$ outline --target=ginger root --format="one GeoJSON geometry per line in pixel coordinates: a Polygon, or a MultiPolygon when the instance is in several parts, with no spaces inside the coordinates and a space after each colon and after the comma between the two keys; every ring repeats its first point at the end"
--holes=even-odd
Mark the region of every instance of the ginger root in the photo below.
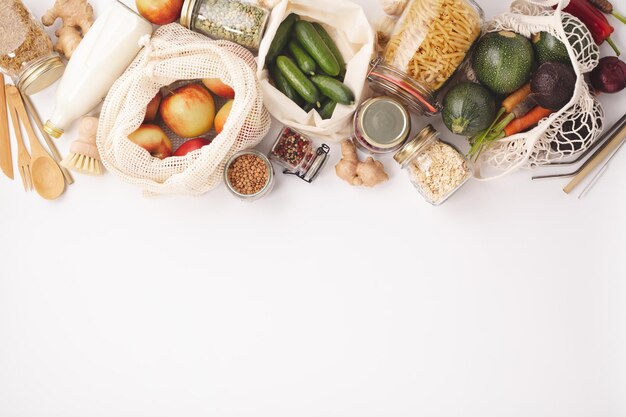
{"type": "Polygon", "coordinates": [[[354,186],[362,186],[373,187],[388,180],[389,178],[381,162],[375,160],[370,156],[364,161],[359,161],[354,143],[350,140],[344,140],[341,144],[342,154],[342,158],[335,168],[337,176],[354,186]]]}
{"type": "Polygon", "coordinates": [[[54,7],[46,12],[42,19],[42,23],[46,26],[52,26],[59,17],[63,22],[63,26],[55,32],[58,39],[54,49],[69,59],[93,23],[94,19],[93,8],[86,0],[56,0],[54,7]]]}

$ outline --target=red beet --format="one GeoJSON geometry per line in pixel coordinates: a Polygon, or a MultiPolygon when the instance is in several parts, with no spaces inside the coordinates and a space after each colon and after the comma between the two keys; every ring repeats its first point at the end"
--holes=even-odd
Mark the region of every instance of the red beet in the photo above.
{"type": "Polygon", "coordinates": [[[600,91],[607,93],[616,93],[626,88],[626,64],[618,58],[614,56],[608,56],[600,59],[598,66],[592,71],[590,78],[592,86],[600,91]]]}

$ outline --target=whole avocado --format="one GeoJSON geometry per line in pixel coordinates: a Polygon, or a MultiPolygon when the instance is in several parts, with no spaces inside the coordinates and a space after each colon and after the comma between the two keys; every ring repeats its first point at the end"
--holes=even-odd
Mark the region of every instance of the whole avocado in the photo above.
{"type": "Polygon", "coordinates": [[[479,41],[472,59],[473,68],[478,79],[481,83],[497,94],[506,95],[511,93],[519,88],[529,80],[534,66],[534,54],[531,42],[526,38],[511,31],[500,31],[486,34],[479,41]]]}

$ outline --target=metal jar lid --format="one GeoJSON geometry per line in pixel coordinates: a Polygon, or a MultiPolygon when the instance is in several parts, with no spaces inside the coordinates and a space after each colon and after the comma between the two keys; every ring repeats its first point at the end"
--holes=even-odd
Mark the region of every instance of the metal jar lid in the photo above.
{"type": "Polygon", "coordinates": [[[54,55],[31,66],[21,75],[17,83],[17,87],[26,95],[32,95],[46,88],[55,82],[62,76],[65,69],[65,65],[58,55],[54,55]]]}
{"type": "Polygon", "coordinates": [[[381,149],[391,149],[398,146],[408,137],[411,127],[410,115],[402,104],[393,98],[388,96],[382,96],[369,99],[363,103],[358,112],[358,119],[357,126],[364,140],[374,147],[381,149]]]}
{"type": "Polygon", "coordinates": [[[403,166],[417,154],[423,147],[426,143],[430,142],[430,139],[437,136],[438,132],[432,125],[428,124],[412,139],[403,145],[404,146],[393,156],[397,163],[403,166]]]}
{"type": "Polygon", "coordinates": [[[185,0],[182,7],[181,11],[180,24],[190,29],[191,29],[192,16],[194,11],[197,0],[185,0]]]}

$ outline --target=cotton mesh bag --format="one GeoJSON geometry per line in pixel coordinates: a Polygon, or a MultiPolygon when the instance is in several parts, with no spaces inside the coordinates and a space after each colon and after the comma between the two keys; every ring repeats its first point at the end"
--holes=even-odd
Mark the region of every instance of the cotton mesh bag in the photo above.
{"type": "MultiPolygon", "coordinates": [[[[145,46],[122,76],[118,79],[109,92],[102,107],[97,136],[97,144],[103,163],[106,168],[126,181],[141,186],[147,195],[172,194],[200,195],[214,188],[222,181],[225,162],[236,152],[256,145],[267,134],[271,122],[269,114],[263,105],[261,90],[255,75],[256,67],[253,55],[243,47],[227,41],[215,41],[190,31],[177,24],[170,24],[159,28],[150,39],[141,40],[145,46]],[[181,157],[171,157],[161,160],[153,157],[145,150],[128,139],[128,135],[133,132],[142,124],[148,103],[162,87],[197,81],[204,78],[219,78],[235,90],[235,99],[223,131],[214,138],[211,144],[181,157]]],[[[178,137],[161,124],[172,141],[174,149],[186,140],[178,137]]],[[[216,110],[223,104],[223,100],[216,100],[216,110]]]]}
{"type": "Polygon", "coordinates": [[[580,20],[562,10],[570,0],[517,0],[511,4],[510,12],[505,12],[487,23],[485,30],[491,32],[504,30],[516,32],[528,37],[535,33],[543,31],[550,33],[565,44],[577,77],[574,95],[564,107],[545,118],[532,130],[498,140],[483,151],[475,165],[475,176],[480,179],[493,179],[501,177],[520,168],[529,168],[563,160],[583,152],[593,144],[603,129],[604,111],[596,96],[591,94],[583,75],[599,65],[599,49],[588,30],[580,20]]]}

